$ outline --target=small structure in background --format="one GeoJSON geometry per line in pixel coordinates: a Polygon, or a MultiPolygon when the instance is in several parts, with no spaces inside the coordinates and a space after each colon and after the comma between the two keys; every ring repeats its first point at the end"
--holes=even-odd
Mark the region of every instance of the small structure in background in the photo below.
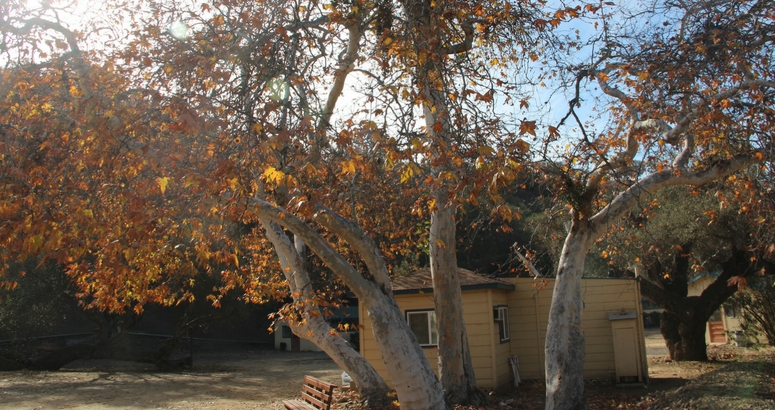
{"type": "MultiPolygon", "coordinates": [[[[348,306],[340,308],[331,309],[331,315],[325,319],[335,330],[341,327],[346,327],[350,330],[344,331],[338,331],[338,334],[352,345],[355,350],[359,350],[358,319],[358,302],[356,298],[348,299],[348,306]]],[[[274,328],[274,339],[275,349],[286,351],[323,351],[316,345],[310,341],[293,333],[287,323],[283,321],[276,321],[274,328]]]]}
{"type": "MultiPolygon", "coordinates": [[[[728,305],[722,305],[711,317],[707,323],[706,332],[706,344],[721,344],[729,342],[737,342],[739,336],[742,340],[741,318],[734,308],[728,305]],[[735,340],[728,340],[728,335],[734,335],[735,340]]],[[[705,272],[697,275],[690,280],[688,284],[688,296],[700,296],[704,290],[718,278],[719,272],[705,272]]]]}

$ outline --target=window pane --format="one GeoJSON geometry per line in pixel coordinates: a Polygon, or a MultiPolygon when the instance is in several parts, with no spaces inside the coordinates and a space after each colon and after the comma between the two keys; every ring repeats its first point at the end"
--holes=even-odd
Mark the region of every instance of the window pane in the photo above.
{"type": "Polygon", "coordinates": [[[418,312],[414,313],[407,313],[408,320],[410,328],[417,338],[420,345],[424,345],[431,344],[429,340],[429,327],[428,312],[418,312]]]}
{"type": "Polygon", "coordinates": [[[501,314],[502,321],[501,324],[502,332],[501,336],[501,340],[508,340],[510,337],[509,330],[508,315],[508,311],[506,307],[501,308],[502,311],[501,314]]]}
{"type": "Polygon", "coordinates": [[[510,338],[508,318],[508,308],[504,306],[499,306],[494,309],[495,322],[498,327],[500,341],[504,341],[510,338]]]}
{"type": "Polygon", "coordinates": [[[504,317],[503,315],[504,320],[504,324],[505,332],[504,330],[505,335],[504,340],[509,339],[510,337],[509,320],[508,313],[508,309],[504,307],[504,317]]]}

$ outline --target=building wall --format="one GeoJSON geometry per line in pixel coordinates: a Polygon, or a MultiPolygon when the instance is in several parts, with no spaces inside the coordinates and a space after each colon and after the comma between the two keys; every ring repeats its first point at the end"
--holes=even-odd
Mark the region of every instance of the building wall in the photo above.
{"type": "Polygon", "coordinates": [[[486,290],[468,291],[463,294],[463,303],[464,315],[474,371],[479,386],[483,388],[492,388],[497,387],[497,375],[493,370],[494,347],[497,342],[497,330],[494,325],[494,319],[492,310],[494,293],[503,293],[504,291],[485,289],[486,290]]]}
{"type": "MultiPolygon", "coordinates": [[[[512,355],[518,355],[520,378],[525,379],[542,379],[544,375],[544,344],[554,279],[548,279],[542,289],[541,282],[528,278],[503,279],[516,286],[516,291],[489,289],[463,292],[463,309],[477,384],[482,388],[489,389],[500,387],[511,383],[512,377],[508,358],[512,355]],[[509,313],[510,340],[504,343],[500,342],[497,326],[494,322],[492,306],[507,305],[509,313]]],[[[584,378],[607,378],[615,376],[616,368],[612,324],[608,317],[609,312],[635,311],[638,331],[637,350],[633,354],[639,359],[643,382],[647,379],[647,365],[638,282],[631,279],[586,279],[582,281],[585,306],[583,324],[586,337],[586,358],[584,370],[584,378]]],[[[377,348],[367,314],[362,309],[359,313],[362,328],[360,334],[361,352],[382,376],[390,383],[381,354],[377,348]]],[[[433,295],[429,293],[396,296],[399,308],[404,312],[411,310],[434,309],[433,295]]],[[[437,369],[438,358],[436,347],[422,348],[431,365],[437,369]]]]}
{"type": "Polygon", "coordinates": [[[700,296],[703,290],[716,280],[709,276],[703,276],[695,280],[688,285],[687,296],[700,296]]]}
{"type": "MultiPolygon", "coordinates": [[[[615,374],[614,347],[612,325],[608,316],[608,312],[636,311],[638,324],[638,351],[632,353],[639,357],[643,371],[643,379],[647,378],[647,365],[638,282],[631,279],[583,279],[582,284],[584,307],[582,323],[586,339],[586,348],[584,374],[584,378],[607,378],[615,374]]],[[[545,354],[544,350],[545,338],[554,279],[547,279],[543,282],[529,278],[514,278],[505,280],[512,282],[517,289],[509,294],[509,306],[511,325],[511,351],[518,356],[520,377],[524,379],[540,379],[544,377],[545,354]]]]}
{"type": "MultiPolygon", "coordinates": [[[[492,312],[493,300],[499,304],[506,304],[507,298],[503,290],[482,289],[484,290],[467,291],[462,294],[464,316],[474,370],[478,385],[483,388],[495,388],[498,384],[501,373],[509,372],[507,367],[504,371],[503,366],[507,366],[509,343],[500,343],[492,312]]],[[[390,385],[390,380],[380,353],[376,345],[368,317],[362,308],[360,312],[361,324],[361,352],[390,385]]],[[[429,293],[396,295],[396,299],[401,311],[434,309],[433,295],[429,293]]],[[[431,365],[438,374],[438,353],[436,347],[424,347],[423,352],[431,365]]],[[[505,381],[511,380],[509,374],[505,381]]]]}

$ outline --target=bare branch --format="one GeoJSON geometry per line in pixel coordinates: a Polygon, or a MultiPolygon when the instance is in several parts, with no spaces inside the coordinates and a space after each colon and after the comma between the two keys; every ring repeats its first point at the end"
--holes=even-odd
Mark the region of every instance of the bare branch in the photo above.
{"type": "Polygon", "coordinates": [[[690,157],[694,154],[695,143],[694,136],[690,133],[686,133],[684,142],[684,146],[680,153],[676,157],[673,162],[673,169],[685,170],[689,162],[690,157]]]}
{"type": "Polygon", "coordinates": [[[521,261],[526,268],[536,277],[544,277],[544,275],[539,272],[535,267],[519,250],[516,243],[512,247],[512,249],[517,256],[521,261]]]}
{"type": "Polygon", "coordinates": [[[33,29],[37,27],[58,32],[64,36],[71,50],[70,54],[73,56],[80,79],[82,90],[86,96],[91,95],[91,87],[89,86],[87,78],[88,74],[88,66],[84,60],[75,35],[72,31],[58,23],[41,18],[36,17],[20,21],[25,24],[20,27],[15,26],[7,21],[0,20],[0,32],[6,32],[18,35],[25,35],[30,33],[33,29]]]}
{"type": "MultiPolygon", "coordinates": [[[[284,274],[289,281],[291,291],[304,295],[312,291],[309,277],[302,260],[294,245],[285,233],[282,227],[278,224],[266,218],[259,218],[259,221],[265,229],[267,237],[273,245],[284,274]]],[[[294,299],[299,299],[295,296],[294,299]]]]}

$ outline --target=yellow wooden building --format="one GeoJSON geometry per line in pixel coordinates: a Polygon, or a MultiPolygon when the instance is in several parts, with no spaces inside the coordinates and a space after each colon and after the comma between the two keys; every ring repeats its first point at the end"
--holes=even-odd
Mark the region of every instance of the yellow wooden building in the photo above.
{"type": "MultiPolygon", "coordinates": [[[[544,379],[544,344],[554,279],[489,278],[461,268],[460,277],[465,321],[477,383],[481,388],[492,389],[512,383],[515,378],[512,367],[517,367],[520,379],[544,379]]],[[[610,378],[619,383],[647,381],[648,374],[639,284],[635,279],[583,279],[583,291],[585,308],[583,319],[586,342],[585,378],[610,378]]],[[[393,290],[399,307],[403,312],[432,366],[437,366],[435,318],[430,271],[426,269],[393,280],[393,290]]],[[[376,346],[368,315],[360,310],[360,346],[362,354],[389,383],[390,380],[380,353],[376,346]]]]}

